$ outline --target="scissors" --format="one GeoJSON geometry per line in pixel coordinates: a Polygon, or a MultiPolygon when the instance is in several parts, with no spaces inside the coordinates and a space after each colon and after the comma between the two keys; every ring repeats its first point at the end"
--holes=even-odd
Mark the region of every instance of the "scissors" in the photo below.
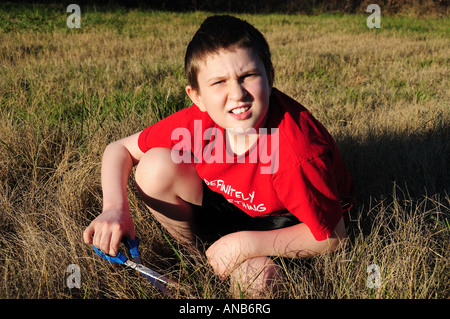
{"type": "Polygon", "coordinates": [[[119,251],[116,256],[111,256],[104,253],[99,249],[95,246],[92,246],[97,254],[104,259],[112,263],[116,263],[121,264],[136,270],[143,276],[146,278],[162,292],[170,297],[174,297],[170,293],[165,286],[175,283],[171,280],[151,269],[145,266],[141,263],[139,252],[138,253],[139,238],[135,237],[137,238],[133,240],[127,239],[123,239],[122,241],[128,249],[133,260],[129,260],[126,256],[119,251]]]}

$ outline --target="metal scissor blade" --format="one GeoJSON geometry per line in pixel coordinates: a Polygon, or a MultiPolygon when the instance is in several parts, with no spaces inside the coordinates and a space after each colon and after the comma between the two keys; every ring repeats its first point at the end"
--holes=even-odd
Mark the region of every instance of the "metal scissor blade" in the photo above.
{"type": "Polygon", "coordinates": [[[146,278],[154,285],[164,293],[170,296],[172,296],[171,295],[167,289],[163,285],[163,284],[167,284],[169,283],[169,279],[168,279],[162,275],[151,269],[142,265],[129,260],[127,260],[124,264],[127,266],[132,268],[136,270],[143,276],[146,278]]]}

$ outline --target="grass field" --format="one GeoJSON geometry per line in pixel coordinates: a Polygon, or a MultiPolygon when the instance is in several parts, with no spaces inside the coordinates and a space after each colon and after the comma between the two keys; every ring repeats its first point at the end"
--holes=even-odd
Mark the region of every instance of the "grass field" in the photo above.
{"type": "MultiPolygon", "coordinates": [[[[165,298],[158,290],[131,271],[103,262],[82,239],[82,231],[101,211],[100,164],[103,150],[109,142],[139,131],[148,125],[190,104],[184,90],[183,58],[187,43],[208,12],[179,13],[101,8],[81,9],[81,29],[70,29],[65,25],[68,14],[63,6],[21,6],[0,3],[0,298],[165,298]],[[81,274],[81,288],[68,289],[66,282],[69,264],[79,265],[81,274]]],[[[271,47],[276,77],[275,86],[304,104],[332,133],[357,184],[358,205],[351,224],[350,240],[333,254],[305,260],[282,261],[287,279],[284,291],[286,298],[449,298],[450,174],[450,52],[449,48],[450,22],[448,17],[429,17],[421,19],[405,16],[382,16],[380,29],[367,29],[365,15],[322,14],[318,15],[240,14],[264,33],[271,47]],[[377,264],[380,270],[380,288],[368,288],[367,266],[377,264]]],[[[216,279],[203,256],[191,256],[162,230],[140,201],[131,180],[129,186],[130,209],[141,244],[143,263],[180,282],[185,289],[174,292],[177,298],[229,298],[229,283],[216,279]]]]}

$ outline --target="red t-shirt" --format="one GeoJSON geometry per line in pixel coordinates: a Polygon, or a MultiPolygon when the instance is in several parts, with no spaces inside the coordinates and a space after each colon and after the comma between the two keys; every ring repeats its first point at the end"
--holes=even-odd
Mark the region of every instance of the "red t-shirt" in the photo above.
{"type": "Polygon", "coordinates": [[[351,177],[344,164],[335,142],[329,133],[311,114],[307,109],[283,93],[273,87],[270,99],[268,118],[265,127],[259,130],[260,136],[255,144],[244,154],[237,156],[228,149],[225,141],[226,131],[215,123],[206,112],[202,112],[195,104],[176,113],[144,129],[137,142],[143,153],[154,147],[164,147],[182,151],[172,158],[176,161],[194,161],[199,175],[212,190],[221,193],[232,203],[251,216],[265,216],[291,213],[308,226],[316,240],[323,240],[330,236],[344,212],[341,201],[353,195],[351,177]]]}

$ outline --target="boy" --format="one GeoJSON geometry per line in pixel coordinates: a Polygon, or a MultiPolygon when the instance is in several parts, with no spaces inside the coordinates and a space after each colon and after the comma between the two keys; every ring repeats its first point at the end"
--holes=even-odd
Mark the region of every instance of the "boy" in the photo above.
{"type": "Polygon", "coordinates": [[[344,209],[352,195],[352,182],[333,139],[322,125],[302,106],[273,87],[274,76],[269,47],[262,34],[247,22],[230,16],[214,16],[206,19],[189,44],[185,55],[185,69],[188,80],[186,92],[194,104],[133,135],[110,144],[105,150],[102,165],[103,211],[84,231],[84,241],[95,245],[107,254],[116,255],[122,236],[135,237],[126,194],[126,185],[133,166],[137,165],[135,173],[136,184],[148,209],[176,240],[187,245],[205,243],[207,260],[220,278],[225,280],[228,276],[252,297],[267,297],[281,279],[279,268],[270,256],[296,258],[313,256],[335,250],[341,240],[345,238],[344,209]]]}

